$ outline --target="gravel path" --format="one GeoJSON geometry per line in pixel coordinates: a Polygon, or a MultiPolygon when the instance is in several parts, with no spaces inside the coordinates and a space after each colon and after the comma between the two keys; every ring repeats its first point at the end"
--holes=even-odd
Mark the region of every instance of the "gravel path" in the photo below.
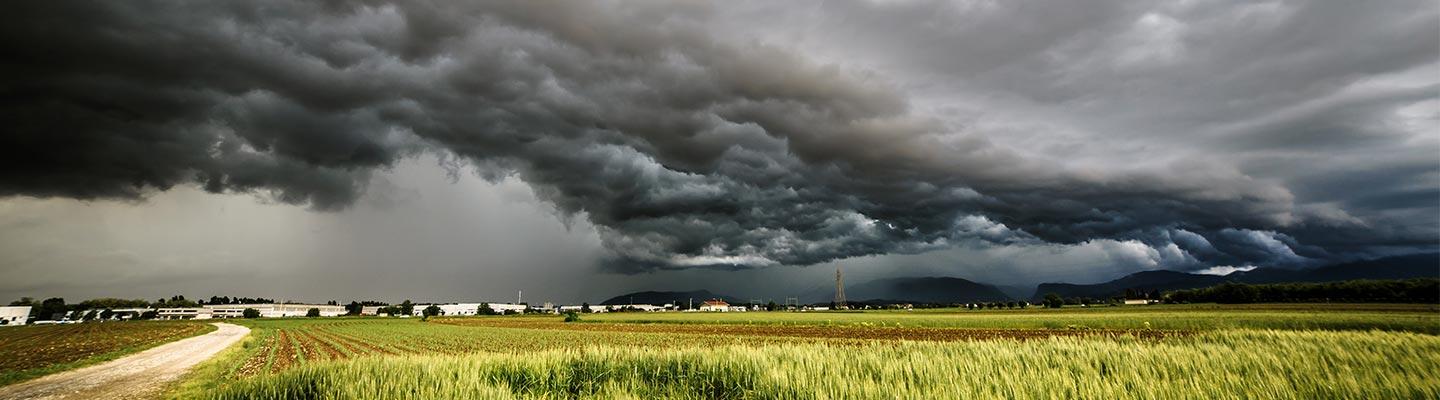
{"type": "Polygon", "coordinates": [[[219,330],[203,335],[185,339],[155,347],[142,352],[93,366],[42,377],[37,379],[0,388],[0,399],[146,399],[156,397],[167,383],[179,377],[193,366],[208,359],[246,336],[250,329],[241,326],[224,323],[215,323],[219,330]]]}

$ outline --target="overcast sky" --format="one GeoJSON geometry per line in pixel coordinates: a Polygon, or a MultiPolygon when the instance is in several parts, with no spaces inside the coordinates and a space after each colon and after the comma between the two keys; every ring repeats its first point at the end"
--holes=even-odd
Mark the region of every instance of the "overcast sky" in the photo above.
{"type": "Polygon", "coordinates": [[[783,298],[826,287],[838,265],[852,282],[894,276],[951,276],[1016,287],[1051,281],[1100,282],[1146,269],[1217,273],[1255,267],[1301,268],[1440,248],[1440,7],[1432,1],[1225,2],[1193,1],[675,2],[148,2],[14,3],[0,18],[0,247],[0,297],[263,296],[294,300],[507,300],[523,289],[526,301],[591,302],[628,291],[709,289],[744,297],[783,298]]]}

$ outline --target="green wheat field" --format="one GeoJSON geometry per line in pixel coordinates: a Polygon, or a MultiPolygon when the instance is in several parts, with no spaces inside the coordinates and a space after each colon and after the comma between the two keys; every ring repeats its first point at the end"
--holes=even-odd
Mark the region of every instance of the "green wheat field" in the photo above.
{"type": "Polygon", "coordinates": [[[1440,399],[1440,313],[1431,305],[1291,305],[1155,306],[1049,310],[980,311],[948,310],[805,313],[625,313],[581,316],[581,322],[564,323],[558,316],[508,316],[420,319],[379,318],[235,320],[253,329],[246,341],[199,368],[168,393],[171,398],[246,399],[550,399],[571,398],[634,399],[904,399],[963,398],[1312,399],[1440,399]]]}

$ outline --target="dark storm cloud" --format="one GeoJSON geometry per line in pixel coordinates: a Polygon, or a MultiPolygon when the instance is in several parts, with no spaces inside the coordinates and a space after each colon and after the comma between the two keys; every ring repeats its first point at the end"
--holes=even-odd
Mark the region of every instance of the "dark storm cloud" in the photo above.
{"type": "MultiPolygon", "coordinates": [[[[1297,198],[1286,177],[1262,178],[1224,162],[1189,157],[1159,166],[1082,168],[1020,151],[976,127],[962,127],[917,108],[895,82],[869,72],[815,61],[790,49],[718,32],[719,10],[686,3],[299,3],[258,1],[220,4],[127,2],[14,5],[0,21],[0,46],[10,58],[0,69],[0,115],[8,132],[0,140],[0,195],[135,199],[178,185],[197,185],[211,192],[255,192],[280,201],[328,210],[347,207],[364,191],[371,172],[423,151],[454,154],[494,177],[514,173],[566,214],[587,216],[614,257],[607,265],[619,271],[726,266],[804,265],[862,255],[921,252],[969,241],[996,243],[1078,243],[1101,238],[1142,240],[1167,262],[1182,266],[1219,262],[1297,265],[1344,255],[1306,244],[1313,238],[1349,252],[1392,243],[1433,243],[1438,235],[1432,223],[1363,238],[1381,227],[1385,205],[1421,206],[1415,201],[1434,191],[1433,179],[1390,181],[1412,194],[1311,204],[1313,197],[1297,198]]],[[[1353,43],[1376,48],[1359,54],[1269,55],[1263,49],[1214,45],[1204,60],[1253,59],[1249,65],[1163,65],[1178,57],[1175,43],[1123,43],[1135,26],[1162,30],[1175,21],[1151,16],[1138,4],[1113,7],[981,7],[955,18],[957,30],[926,32],[940,25],[903,23],[933,6],[869,6],[853,16],[872,33],[861,46],[883,49],[917,71],[963,80],[979,88],[1009,87],[1022,98],[1115,112],[1113,120],[1139,130],[1086,125],[1118,138],[1152,134],[1195,149],[1185,132],[1214,131],[1235,146],[1315,153],[1367,143],[1380,147],[1402,139],[1376,118],[1433,96],[1433,88],[1348,97],[1295,109],[1296,99],[1333,93],[1345,82],[1436,61],[1433,41],[1410,38],[1433,31],[1434,12],[1406,17],[1375,35],[1399,40],[1391,45],[1336,17],[1347,11],[1302,7],[1294,25],[1280,28],[1274,50],[1324,46],[1310,37],[1334,23],[1366,36],[1353,43]],[[1161,96],[1134,110],[1122,86],[1154,93],[1194,91],[1197,103],[1161,96]],[[1237,70],[1211,87],[1175,87],[1183,82],[1228,68],[1237,70]],[[1208,126],[1263,111],[1277,117],[1248,124],[1208,126]],[[1011,39],[963,40],[988,30],[998,34],[1022,27],[1011,39]],[[1055,23],[1001,24],[988,13],[1055,23]],[[1116,76],[1161,65],[1170,75],[1116,76]],[[1390,58],[1359,66],[1350,62],[1360,56],[1390,58]]],[[[1362,9],[1360,23],[1386,19],[1362,9]]]]}

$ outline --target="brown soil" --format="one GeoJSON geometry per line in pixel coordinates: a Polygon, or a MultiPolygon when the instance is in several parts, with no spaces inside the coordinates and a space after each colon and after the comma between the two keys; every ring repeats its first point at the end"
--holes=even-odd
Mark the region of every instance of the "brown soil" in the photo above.
{"type": "Polygon", "coordinates": [[[272,360],[269,371],[274,372],[282,371],[299,362],[298,356],[294,349],[294,344],[290,336],[286,330],[281,329],[276,331],[278,332],[278,338],[275,344],[272,360]]]}
{"type": "Polygon", "coordinates": [[[195,365],[208,359],[248,335],[249,329],[236,325],[219,323],[215,332],[165,344],[125,357],[93,366],[46,376],[29,381],[0,388],[0,399],[144,399],[157,397],[166,385],[178,378],[195,365]]]}

